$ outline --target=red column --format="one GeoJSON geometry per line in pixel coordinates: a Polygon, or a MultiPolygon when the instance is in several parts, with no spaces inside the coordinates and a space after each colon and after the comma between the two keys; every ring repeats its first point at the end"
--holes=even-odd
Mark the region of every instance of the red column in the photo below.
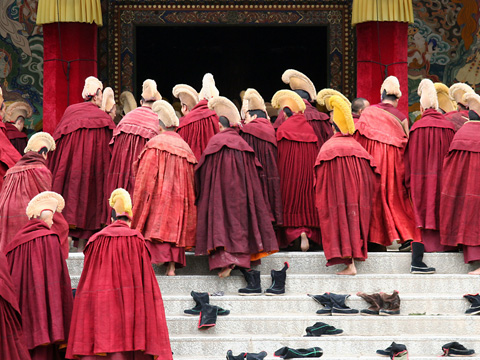
{"type": "Polygon", "coordinates": [[[380,89],[385,77],[385,67],[376,63],[381,63],[386,65],[396,63],[400,64],[391,65],[387,67],[388,72],[387,76],[394,75],[399,79],[402,96],[399,103],[398,109],[408,116],[408,65],[407,61],[408,43],[408,23],[404,22],[391,22],[382,21],[378,22],[370,22],[360,23],[356,25],[357,40],[357,97],[362,97],[367,99],[372,104],[380,103],[380,89]]]}
{"type": "Polygon", "coordinates": [[[55,23],[43,25],[44,41],[44,74],[43,97],[43,130],[52,134],[60,120],[67,106],[83,101],[81,96],[85,79],[89,76],[97,76],[97,25],[74,22],[67,23],[55,23]],[[66,61],[70,61],[69,66],[66,61]],[[61,61],[55,59],[66,60],[61,61]]]}

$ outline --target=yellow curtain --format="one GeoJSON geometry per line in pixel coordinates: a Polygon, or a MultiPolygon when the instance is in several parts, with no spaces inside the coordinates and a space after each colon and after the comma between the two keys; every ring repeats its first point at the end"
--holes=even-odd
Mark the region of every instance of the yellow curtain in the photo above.
{"type": "Polygon", "coordinates": [[[59,22],[72,22],[95,23],[99,26],[102,26],[101,0],[38,0],[37,21],[37,25],[59,22]]]}
{"type": "Polygon", "coordinates": [[[414,19],[412,0],[353,0],[352,9],[352,25],[364,22],[373,21],[389,21],[414,23],[414,19]]]}

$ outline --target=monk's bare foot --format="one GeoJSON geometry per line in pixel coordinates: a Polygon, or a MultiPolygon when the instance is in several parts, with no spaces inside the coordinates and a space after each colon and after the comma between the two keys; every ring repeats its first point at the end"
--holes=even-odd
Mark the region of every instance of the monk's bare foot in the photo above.
{"type": "Polygon", "coordinates": [[[468,273],[470,275],[480,275],[480,268],[477,268],[477,269],[468,273]]]}
{"type": "Polygon", "coordinates": [[[77,248],[79,252],[83,252],[85,248],[87,241],[86,239],[79,239],[78,242],[78,246],[77,248]]]}
{"type": "Polygon", "coordinates": [[[341,271],[336,273],[338,275],[352,275],[352,276],[357,274],[356,268],[352,260],[352,263],[348,265],[347,265],[345,269],[341,271]]]}
{"type": "Polygon", "coordinates": [[[173,276],[177,275],[175,273],[175,262],[169,262],[167,266],[166,275],[169,276],[173,276]]]}
{"type": "Polygon", "coordinates": [[[301,242],[300,247],[303,252],[305,252],[309,250],[309,241],[307,236],[305,232],[302,232],[300,238],[301,236],[301,242]]]}
{"type": "Polygon", "coordinates": [[[220,272],[219,271],[218,275],[220,278],[224,278],[229,277],[232,270],[230,267],[226,267],[222,268],[220,272]]]}

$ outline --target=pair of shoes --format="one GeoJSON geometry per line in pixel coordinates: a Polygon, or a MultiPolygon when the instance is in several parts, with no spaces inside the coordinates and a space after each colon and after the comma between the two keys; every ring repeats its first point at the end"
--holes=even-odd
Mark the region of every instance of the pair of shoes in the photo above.
{"type": "MultiPolygon", "coordinates": [[[[260,271],[250,269],[246,270],[247,269],[239,268],[244,276],[244,277],[247,282],[247,286],[238,290],[238,295],[249,296],[261,295],[262,293],[260,277],[260,271]]],[[[280,271],[271,270],[272,283],[270,287],[265,290],[265,295],[273,296],[276,295],[281,295],[285,294],[286,272],[289,267],[289,263],[285,262],[283,267],[280,271]]]]}
{"type": "Polygon", "coordinates": [[[322,322],[317,322],[312,326],[310,326],[306,328],[306,333],[307,333],[306,337],[321,336],[334,336],[339,335],[343,333],[343,329],[338,329],[333,326],[327,324],[322,322]]]}
{"type": "Polygon", "coordinates": [[[467,294],[462,297],[466,298],[471,304],[471,307],[465,311],[465,314],[470,315],[475,315],[480,314],[480,296],[477,292],[477,294],[467,294]]]}
{"type": "Polygon", "coordinates": [[[435,273],[436,269],[432,267],[427,266],[423,261],[423,257],[425,248],[423,243],[417,242],[412,242],[411,245],[412,254],[412,258],[410,272],[413,274],[431,274],[435,273]]]}
{"type": "Polygon", "coordinates": [[[369,308],[361,310],[360,313],[362,315],[383,315],[381,316],[400,315],[400,299],[398,291],[395,290],[391,295],[381,292],[382,293],[365,294],[367,293],[358,292],[357,295],[363,299],[371,305],[369,308]]]}
{"type": "Polygon", "coordinates": [[[294,349],[287,347],[283,347],[274,352],[274,356],[279,357],[284,359],[301,358],[305,358],[320,357],[323,355],[323,351],[321,348],[317,347],[310,348],[304,349],[294,349]]]}
{"type": "Polygon", "coordinates": [[[198,325],[198,329],[207,329],[212,327],[216,325],[217,316],[223,316],[227,315],[231,312],[220,307],[209,304],[209,294],[205,292],[199,292],[191,291],[191,295],[193,298],[196,304],[193,308],[184,310],[185,315],[198,315],[200,316],[198,325]]]}
{"type": "MultiPolygon", "coordinates": [[[[189,315],[196,316],[200,315],[201,311],[202,308],[204,304],[209,304],[209,294],[206,292],[199,292],[191,291],[191,295],[196,304],[193,308],[184,310],[184,314],[189,315]]],[[[221,316],[229,315],[231,311],[218,307],[218,315],[221,316]]]]}
{"type": "Polygon", "coordinates": [[[267,352],[263,351],[259,353],[240,353],[239,355],[235,356],[233,355],[232,350],[228,350],[227,352],[226,359],[229,360],[244,360],[242,359],[251,360],[262,360],[267,356],[267,352]]]}
{"type": "Polygon", "coordinates": [[[345,304],[346,300],[351,295],[342,295],[331,293],[325,293],[322,295],[316,295],[306,294],[325,307],[323,309],[317,310],[316,315],[357,315],[359,312],[359,310],[350,308],[345,304]]]}
{"type": "Polygon", "coordinates": [[[446,344],[442,346],[443,354],[442,356],[473,356],[476,352],[472,349],[466,349],[464,346],[457,342],[452,342],[446,344]]]}
{"type": "Polygon", "coordinates": [[[402,344],[398,344],[394,342],[393,341],[391,345],[390,346],[383,350],[378,350],[375,352],[379,355],[385,356],[389,356],[391,360],[396,359],[406,359],[408,360],[408,352],[406,346],[402,344]]]}

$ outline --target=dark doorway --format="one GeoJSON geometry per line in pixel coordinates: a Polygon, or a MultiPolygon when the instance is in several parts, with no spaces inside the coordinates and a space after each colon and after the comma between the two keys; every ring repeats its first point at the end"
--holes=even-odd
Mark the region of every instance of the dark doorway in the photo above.
{"type": "Polygon", "coordinates": [[[156,80],[160,92],[167,101],[172,101],[172,89],[176,84],[185,83],[200,91],[202,78],[205,73],[209,72],[213,74],[220,94],[236,102],[240,102],[239,93],[249,87],[257,89],[266,101],[270,101],[274,93],[280,89],[289,88],[281,80],[282,73],[288,69],[295,69],[304,73],[312,80],[318,91],[328,85],[328,28],[324,26],[176,26],[136,27],[136,77],[135,81],[136,99],[140,98],[142,82],[148,78],[156,80]]]}

